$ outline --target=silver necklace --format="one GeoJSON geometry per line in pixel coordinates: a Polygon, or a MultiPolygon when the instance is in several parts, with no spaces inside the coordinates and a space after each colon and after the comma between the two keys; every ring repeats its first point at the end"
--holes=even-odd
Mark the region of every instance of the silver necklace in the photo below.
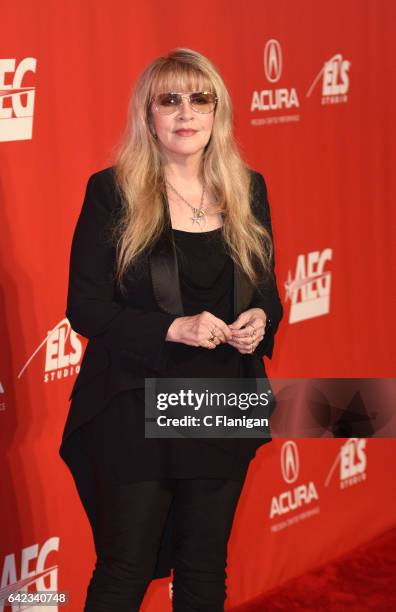
{"type": "Polygon", "coordinates": [[[206,212],[207,208],[205,209],[203,208],[204,186],[203,186],[201,198],[200,206],[201,207],[197,208],[193,206],[176,190],[170,182],[166,179],[167,183],[174,192],[192,209],[193,213],[193,217],[189,217],[191,218],[193,226],[196,222],[200,228],[202,221],[205,227],[206,224],[206,212]]]}

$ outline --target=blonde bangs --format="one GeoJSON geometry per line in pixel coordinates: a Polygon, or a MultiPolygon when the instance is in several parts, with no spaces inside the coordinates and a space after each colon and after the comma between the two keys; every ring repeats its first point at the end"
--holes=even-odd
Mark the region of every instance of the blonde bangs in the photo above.
{"type": "Polygon", "coordinates": [[[208,91],[216,93],[212,83],[207,75],[206,75],[196,67],[179,61],[176,61],[162,65],[159,69],[157,74],[153,78],[150,94],[153,96],[158,93],[164,93],[172,91],[181,92],[189,92],[208,91]]]}

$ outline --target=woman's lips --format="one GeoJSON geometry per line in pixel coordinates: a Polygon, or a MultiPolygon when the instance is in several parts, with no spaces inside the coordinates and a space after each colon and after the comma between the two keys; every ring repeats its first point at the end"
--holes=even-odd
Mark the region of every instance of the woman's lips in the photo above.
{"type": "Polygon", "coordinates": [[[180,129],[182,130],[177,130],[175,133],[181,136],[190,136],[194,135],[197,131],[196,130],[188,129],[180,129]]]}

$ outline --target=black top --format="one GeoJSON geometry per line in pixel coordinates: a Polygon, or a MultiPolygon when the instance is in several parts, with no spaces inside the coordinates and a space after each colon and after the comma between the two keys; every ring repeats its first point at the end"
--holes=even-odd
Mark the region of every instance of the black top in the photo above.
{"type": "MultiPolygon", "coordinates": [[[[91,444],[99,462],[104,461],[104,466],[112,472],[112,476],[122,481],[137,481],[161,478],[227,478],[236,479],[243,475],[257,448],[269,440],[262,438],[252,439],[224,438],[219,439],[189,438],[145,438],[144,413],[144,389],[132,389],[116,395],[102,412],[85,425],[87,444],[91,444]]],[[[208,310],[228,324],[233,323],[233,262],[227,251],[221,228],[210,231],[196,233],[172,228],[178,259],[181,290],[185,315],[192,315],[208,310]]],[[[170,356],[167,370],[163,376],[178,378],[231,378],[243,376],[244,355],[227,343],[222,343],[213,349],[189,346],[182,343],[170,343],[170,356]]]]}
{"type": "MultiPolygon", "coordinates": [[[[226,252],[222,235],[221,227],[211,231],[195,233],[176,229],[172,230],[176,247],[179,269],[181,291],[185,315],[194,315],[206,310],[218,317],[228,324],[233,323],[233,262],[226,252]]],[[[171,343],[169,366],[166,373],[167,377],[238,377],[240,373],[240,353],[233,347],[227,343],[221,343],[214,349],[209,349],[205,347],[194,347],[181,343],[171,343]]]]}

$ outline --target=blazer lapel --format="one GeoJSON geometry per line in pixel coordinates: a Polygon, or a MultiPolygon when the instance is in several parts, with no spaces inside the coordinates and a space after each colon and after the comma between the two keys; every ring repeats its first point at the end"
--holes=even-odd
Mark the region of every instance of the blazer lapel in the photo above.
{"type": "MultiPolygon", "coordinates": [[[[184,316],[184,310],[181,293],[179,274],[178,262],[167,204],[163,195],[166,218],[166,227],[149,254],[149,264],[154,295],[160,309],[168,313],[177,315],[184,316]]],[[[253,296],[254,287],[245,274],[241,272],[237,265],[233,261],[234,271],[234,290],[233,294],[234,304],[234,320],[238,317],[240,313],[248,308],[253,296]]]]}
{"type": "Polygon", "coordinates": [[[151,251],[149,255],[149,260],[153,290],[157,302],[160,309],[168,313],[177,315],[184,316],[184,309],[181,294],[177,256],[171,230],[168,226],[163,232],[151,251]]]}
{"type": "Polygon", "coordinates": [[[249,278],[243,273],[241,271],[234,262],[234,320],[238,317],[241,312],[248,309],[253,297],[254,288],[249,278]]]}

